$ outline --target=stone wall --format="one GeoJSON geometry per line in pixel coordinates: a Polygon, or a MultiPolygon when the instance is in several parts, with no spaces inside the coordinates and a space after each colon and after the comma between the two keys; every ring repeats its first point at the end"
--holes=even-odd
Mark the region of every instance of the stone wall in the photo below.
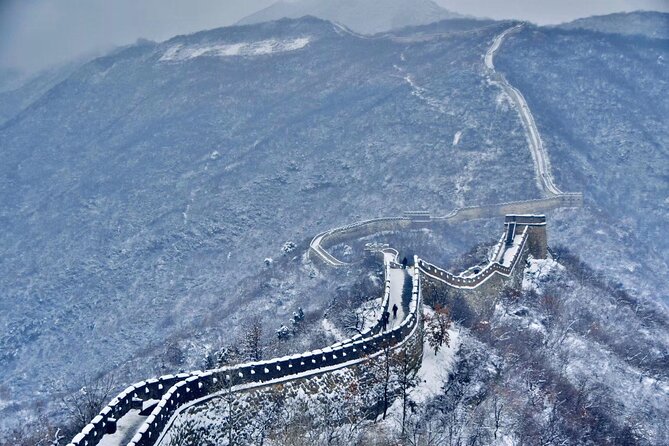
{"type": "Polygon", "coordinates": [[[581,193],[565,193],[547,198],[461,208],[455,210],[447,215],[439,217],[430,217],[423,213],[411,216],[411,213],[402,217],[392,217],[371,219],[332,229],[319,234],[312,239],[309,252],[310,258],[324,260],[329,266],[343,266],[348,265],[332,256],[326,249],[334,245],[379,232],[384,231],[428,228],[439,222],[450,222],[454,223],[477,219],[497,217],[512,214],[531,214],[566,207],[581,207],[583,203],[583,197],[581,193]]]}
{"type": "MultiPolygon", "coordinates": [[[[132,408],[136,408],[143,400],[156,399],[161,400],[127,446],[143,446],[154,445],[175,414],[188,403],[196,403],[203,398],[214,396],[223,389],[235,387],[241,389],[267,385],[318,374],[366,361],[388,347],[395,348],[404,344],[416,336],[422,336],[422,305],[420,301],[420,280],[418,271],[414,268],[414,280],[409,314],[398,327],[381,333],[378,325],[364,333],[322,349],[270,360],[248,363],[206,371],[195,371],[174,376],[170,375],[141,382],[129,387],[112,400],[71,442],[68,446],[92,446],[97,444],[105,433],[111,432],[115,422],[132,408]]],[[[382,307],[387,308],[390,289],[387,270],[391,265],[386,265],[386,284],[382,307]]],[[[422,342],[420,348],[412,352],[418,365],[422,356],[422,342]]]]}
{"type": "MultiPolygon", "coordinates": [[[[189,416],[202,410],[213,410],[224,405],[228,398],[241,398],[233,395],[244,394],[245,409],[255,414],[254,407],[259,408],[278,400],[284,401],[300,394],[315,395],[324,390],[330,394],[338,392],[345,394],[354,388],[353,394],[365,394],[382,380],[383,363],[387,360],[396,363],[400,363],[400,352],[407,354],[407,361],[413,374],[419,369],[422,362],[423,348],[422,316],[419,321],[404,338],[395,343],[385,341],[377,345],[374,351],[342,367],[331,369],[322,368],[315,370],[310,374],[287,380],[281,380],[253,386],[221,386],[218,392],[200,400],[183,406],[181,410],[173,416],[171,424],[167,426],[163,434],[166,438],[161,438],[157,444],[163,446],[170,443],[164,440],[170,437],[168,433],[175,425],[188,424],[189,416]]],[[[384,408],[378,400],[363,399],[364,407],[355,407],[356,411],[366,412],[370,416],[379,415],[384,408]]],[[[419,294],[420,286],[416,285],[413,288],[416,300],[412,300],[412,314],[422,315],[422,298],[419,294]],[[413,307],[414,302],[419,304],[413,307]]],[[[392,400],[397,389],[390,388],[392,400]]]]}
{"type": "MultiPolygon", "coordinates": [[[[530,255],[535,258],[545,258],[547,254],[547,239],[545,215],[508,215],[505,220],[505,234],[512,224],[516,231],[522,231],[522,241],[520,245],[508,267],[504,267],[497,261],[492,261],[476,275],[468,277],[457,276],[419,259],[418,265],[424,277],[428,303],[462,307],[466,307],[461,312],[473,311],[483,318],[494,309],[496,298],[505,287],[520,289],[525,262],[530,255]]],[[[497,259],[504,248],[507,239],[506,234],[499,242],[497,251],[493,257],[497,259]]]]}
{"type": "MultiPolygon", "coordinates": [[[[526,244],[520,253],[514,268],[508,275],[492,274],[488,279],[473,287],[463,287],[453,286],[441,280],[436,279],[428,275],[424,275],[424,290],[426,303],[430,305],[439,304],[450,307],[454,306],[465,307],[463,311],[470,311],[478,315],[477,319],[486,319],[486,316],[491,315],[495,305],[497,296],[506,287],[520,289],[524,267],[530,252],[529,248],[526,244]]],[[[463,318],[462,314],[458,314],[459,318],[463,318]]]]}

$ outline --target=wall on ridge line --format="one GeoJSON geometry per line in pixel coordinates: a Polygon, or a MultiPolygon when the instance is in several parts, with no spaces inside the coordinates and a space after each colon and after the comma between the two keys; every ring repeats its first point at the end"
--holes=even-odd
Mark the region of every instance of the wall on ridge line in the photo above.
{"type": "MultiPolygon", "coordinates": [[[[353,404],[352,410],[365,412],[367,417],[374,418],[382,412],[383,408],[377,398],[371,397],[382,383],[384,363],[386,359],[384,351],[363,361],[343,368],[256,388],[228,393],[224,392],[206,401],[188,408],[178,415],[167,431],[158,446],[169,446],[171,437],[178,437],[186,432],[191,432],[205,412],[204,418],[222,420],[220,423],[210,424],[206,433],[199,432],[203,436],[192,439],[202,442],[221,441],[227,434],[224,428],[228,407],[237,407],[241,415],[255,414],[268,407],[279,407],[299,396],[315,397],[320,394],[324,395],[323,405],[342,403],[345,408],[353,404]]],[[[388,350],[390,360],[395,364],[399,364],[402,360],[406,361],[414,374],[422,363],[423,345],[422,317],[419,327],[406,338],[402,349],[398,348],[388,350]],[[402,350],[406,352],[406,359],[400,359],[402,350]]],[[[390,387],[391,400],[399,396],[398,389],[390,387]]],[[[334,425],[348,420],[332,419],[334,425]]],[[[333,408],[329,416],[337,416],[337,410],[333,408]]],[[[253,417],[243,416],[251,422],[253,417]]],[[[422,304],[418,310],[422,315],[422,304]]],[[[244,430],[238,425],[237,429],[244,430]]]]}
{"type": "MultiPolygon", "coordinates": [[[[119,418],[136,405],[138,401],[149,399],[160,399],[158,405],[149,416],[129,444],[135,446],[154,444],[173,415],[182,405],[219,391],[226,382],[238,385],[267,382],[271,380],[287,378],[297,374],[343,364],[366,357],[378,351],[384,343],[395,344],[412,335],[417,324],[422,324],[422,316],[416,313],[415,304],[413,310],[401,325],[389,331],[381,333],[374,329],[369,330],[364,337],[358,334],[352,338],[325,348],[285,357],[211,370],[206,372],[196,371],[173,376],[167,375],[158,379],[151,379],[131,386],[120,394],[71,441],[70,446],[91,446],[96,445],[112,425],[108,418],[119,418]]],[[[384,305],[386,305],[390,286],[386,278],[386,288],[384,296],[384,305]]],[[[412,290],[415,302],[418,295],[418,280],[412,290]]]]}
{"type": "Polygon", "coordinates": [[[458,318],[468,319],[467,314],[472,313],[478,315],[477,319],[486,319],[492,314],[500,292],[506,288],[520,289],[524,268],[530,253],[529,244],[525,244],[511,273],[508,277],[497,274],[492,275],[476,287],[471,289],[454,287],[423,274],[423,293],[426,303],[432,306],[438,304],[452,308],[456,307],[455,313],[458,318]]]}
{"type": "MultiPolygon", "coordinates": [[[[447,215],[440,217],[433,217],[427,220],[418,216],[414,219],[407,217],[392,217],[371,219],[333,229],[324,234],[321,241],[321,248],[326,251],[326,255],[332,256],[327,253],[327,249],[337,244],[369,235],[377,232],[429,228],[444,222],[454,223],[477,219],[505,216],[509,214],[526,214],[539,213],[563,207],[583,207],[583,195],[579,193],[565,193],[560,195],[539,199],[469,207],[456,209],[447,215]]],[[[321,254],[310,245],[309,254],[310,258],[321,258],[321,254]]]]}
{"type": "MultiPolygon", "coordinates": [[[[303,373],[320,374],[336,368],[351,366],[355,362],[365,362],[380,352],[384,351],[386,346],[401,346],[416,336],[422,336],[422,307],[420,299],[420,278],[414,268],[414,280],[409,314],[399,326],[385,332],[373,334],[369,331],[365,337],[358,336],[322,349],[291,356],[201,372],[194,372],[194,376],[178,383],[168,390],[130,442],[129,446],[154,446],[164,430],[169,429],[173,416],[188,404],[202,404],[204,396],[208,399],[217,397],[218,393],[242,385],[265,386],[273,383],[267,381],[278,380],[285,382],[301,377],[303,373]]],[[[416,363],[421,362],[412,356],[412,361],[416,363]]],[[[419,352],[408,352],[415,356],[419,352]]],[[[420,353],[422,359],[422,347],[420,353]]]]}

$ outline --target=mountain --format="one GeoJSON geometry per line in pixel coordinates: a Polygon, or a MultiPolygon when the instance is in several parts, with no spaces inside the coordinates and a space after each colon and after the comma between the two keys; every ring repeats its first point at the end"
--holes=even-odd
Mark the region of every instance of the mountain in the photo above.
{"type": "Polygon", "coordinates": [[[578,19],[571,22],[559,25],[559,28],[566,29],[583,29],[607,33],[630,35],[641,35],[652,38],[665,39],[669,39],[669,13],[665,13],[645,11],[638,11],[631,13],[617,13],[600,16],[595,16],[578,19]]]}
{"type": "MultiPolygon", "coordinates": [[[[362,36],[325,20],[306,17],[204,31],[159,43],[142,42],[81,65],[0,126],[3,161],[0,165],[0,327],[0,421],[5,428],[42,422],[39,416],[63,417],[58,398],[77,391],[86,379],[113,375],[118,389],[149,376],[202,368],[209,353],[234,342],[250,319],[262,320],[272,355],[321,346],[330,338],[321,331],[323,314],[337,301],[375,295],[380,287],[356,288],[364,279],[375,284],[371,263],[351,272],[318,268],[304,256],[313,234],[357,220],[423,209],[440,216],[458,207],[541,197],[520,116],[484,68],[484,57],[494,38],[516,22],[447,21],[372,37],[362,36]],[[299,306],[313,323],[310,335],[278,345],[274,332],[299,306]]],[[[549,212],[550,244],[586,261],[605,281],[586,295],[606,294],[601,300],[586,303],[588,312],[597,314],[599,304],[613,315],[618,296],[632,296],[634,302],[668,299],[669,287],[663,274],[669,262],[666,237],[668,141],[665,66],[669,51],[659,39],[527,26],[502,44],[494,64],[526,97],[545,142],[558,184],[565,190],[585,192],[586,207],[549,212]]],[[[439,231],[420,232],[401,248],[446,265],[497,236],[499,221],[480,221],[439,231]]],[[[666,344],[656,350],[660,363],[666,344]]],[[[640,329],[635,318],[628,332],[640,329]]]]}
{"type": "MultiPolygon", "coordinates": [[[[69,62],[60,64],[34,73],[22,73],[12,70],[4,70],[0,72],[0,125],[12,118],[38,99],[42,95],[69,76],[87,62],[94,58],[91,54],[74,59],[69,62]]],[[[96,52],[95,57],[99,56],[96,52]]]]}
{"type": "Polygon", "coordinates": [[[430,0],[418,0],[414,1],[398,0],[344,0],[340,1],[326,0],[301,0],[294,2],[280,1],[242,19],[238,24],[250,24],[286,18],[297,18],[309,15],[339,23],[344,25],[354,31],[366,34],[373,34],[403,27],[425,24],[442,20],[462,17],[461,15],[447,10],[430,0]]]}
{"type": "Polygon", "coordinates": [[[293,263],[284,267],[289,273],[268,278],[264,258],[284,258],[281,248],[287,240],[296,242],[303,253],[307,242],[319,231],[365,217],[401,214],[404,210],[426,208],[443,215],[458,205],[536,198],[533,167],[520,124],[512,111],[501,112],[495,87],[481,88],[479,59],[492,35],[504,25],[411,45],[391,38],[365,39],[321,19],[308,18],[213,30],[175,38],[159,44],[147,42],[89,62],[43,94],[26,109],[0,127],[3,161],[0,165],[0,288],[2,296],[0,358],[3,423],[22,420],[36,407],[74,389],[85,378],[114,371],[122,384],[156,374],[200,367],[206,347],[234,337],[242,321],[254,315],[286,320],[299,304],[307,311],[321,311],[332,296],[332,282],[345,284],[347,279],[311,277],[310,269],[293,263]],[[514,170],[506,188],[488,182],[489,175],[503,176],[506,170],[514,170]],[[437,74],[434,99],[419,87],[437,74]],[[185,348],[179,340],[200,338],[198,349],[185,348]],[[455,150],[452,141],[459,130],[463,135],[455,150]],[[507,150],[516,150],[513,159],[504,156],[507,150]]]}
{"type": "Polygon", "coordinates": [[[0,68],[0,92],[14,89],[21,85],[25,78],[26,74],[20,70],[11,68],[0,68]]]}
{"type": "MultiPolygon", "coordinates": [[[[608,273],[625,283],[625,277],[635,281],[642,269],[655,270],[667,267],[669,243],[663,235],[668,229],[665,217],[669,212],[669,183],[665,166],[668,162],[669,130],[666,117],[669,113],[669,99],[662,93],[667,87],[666,71],[669,45],[664,40],[616,34],[594,34],[590,31],[547,28],[529,28],[510,39],[498,56],[496,64],[507,76],[511,83],[522,91],[530,107],[536,114],[538,127],[551,155],[551,160],[558,184],[578,185],[589,198],[591,211],[600,217],[588,223],[594,237],[584,241],[582,255],[588,262],[608,269],[621,255],[630,260],[626,267],[608,273]],[[600,223],[603,219],[614,223],[612,230],[605,229],[600,223]],[[596,246],[610,246],[612,249],[597,249],[596,246]]],[[[651,293],[667,301],[666,281],[662,278],[651,293]]]]}

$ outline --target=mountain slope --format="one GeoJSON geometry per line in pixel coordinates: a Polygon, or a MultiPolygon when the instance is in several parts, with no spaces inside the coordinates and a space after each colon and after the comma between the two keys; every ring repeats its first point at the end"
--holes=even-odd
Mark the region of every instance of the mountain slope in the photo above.
{"type": "MultiPolygon", "coordinates": [[[[669,266],[669,246],[664,235],[669,229],[669,181],[665,167],[669,164],[669,129],[666,118],[669,113],[669,101],[664,92],[669,86],[666,76],[669,49],[665,41],[638,36],[625,36],[580,30],[569,31],[546,28],[529,28],[509,39],[498,55],[496,65],[524,95],[537,120],[537,124],[550,154],[557,183],[583,191],[594,219],[581,219],[579,231],[592,233],[592,238],[583,237],[585,245],[579,253],[591,264],[608,271],[610,275],[630,287],[667,302],[669,298],[666,278],[655,273],[669,266]],[[621,256],[629,260],[620,263],[621,256]],[[610,246],[602,250],[597,246],[610,246]]],[[[571,247],[570,234],[564,234],[562,243],[571,247]]]]}
{"type": "Polygon", "coordinates": [[[50,68],[31,75],[26,75],[12,79],[11,77],[6,77],[0,80],[0,125],[12,118],[35,101],[43,94],[65,79],[86,62],[90,60],[90,56],[89,58],[73,61],[69,63],[50,68]]]}
{"type": "Polygon", "coordinates": [[[41,399],[52,400],[61,389],[72,390],[83,377],[116,370],[122,384],[184,367],[199,368],[202,349],[182,349],[183,354],[168,353],[169,339],[203,336],[197,345],[207,345],[223,332],[232,337],[235,318],[257,313],[274,321],[292,313],[295,300],[309,295],[305,309],[322,309],[333,293],[331,281],[300,281],[285,289],[251,288],[265,268],[264,258],[281,256],[281,246],[289,239],[300,244],[325,229],[365,217],[400,214],[407,209],[429,209],[442,215],[458,205],[536,198],[531,158],[515,113],[496,101],[497,90],[482,84],[480,57],[498,26],[411,43],[354,36],[331,23],[312,18],[221,29],[178,37],[161,44],[144,43],[87,63],[0,129],[4,160],[0,167],[0,253],[0,288],[4,297],[0,323],[7,328],[0,342],[4,421],[11,422],[41,399]],[[514,172],[503,185],[488,178],[504,176],[505,170],[514,172]],[[439,70],[439,83],[422,87],[439,70]]]}
{"type": "Polygon", "coordinates": [[[239,21],[239,24],[250,24],[287,18],[298,18],[303,16],[310,15],[342,24],[355,31],[366,34],[372,34],[408,26],[420,25],[447,19],[463,17],[439,6],[431,0],[418,0],[414,1],[398,0],[345,0],[341,1],[323,0],[300,0],[295,2],[280,1],[239,21]]]}
{"type": "Polygon", "coordinates": [[[583,29],[614,34],[631,35],[641,35],[652,38],[666,39],[669,38],[669,13],[649,12],[639,11],[632,13],[618,13],[599,16],[588,17],[575,20],[571,22],[559,25],[560,29],[583,29]]]}
{"type": "MultiPolygon", "coordinates": [[[[212,30],[156,43],[144,42],[83,65],[0,128],[3,161],[0,165],[0,262],[1,326],[6,327],[0,340],[0,408],[2,424],[23,424],[43,410],[57,413],[57,397],[77,389],[83,378],[115,372],[119,388],[152,375],[201,368],[207,352],[233,340],[252,317],[265,321],[267,337],[301,305],[315,321],[344,290],[360,293],[346,272],[319,269],[304,257],[310,237],[321,231],[367,217],[397,215],[406,210],[424,209],[441,216],[455,207],[540,197],[532,161],[518,113],[486,73],[483,57],[494,38],[511,23],[469,22],[457,33],[448,21],[375,37],[359,36],[321,19],[303,18],[212,30]],[[295,251],[281,250],[286,241],[295,242],[295,251]]],[[[550,213],[550,243],[566,245],[639,299],[668,296],[665,271],[666,175],[660,168],[667,165],[663,62],[669,55],[658,40],[579,31],[530,28],[504,41],[494,63],[526,97],[545,141],[558,185],[565,190],[586,192],[587,208],[550,213]]],[[[416,250],[444,265],[460,250],[488,241],[499,229],[498,222],[484,222],[411,236],[403,251],[416,250]]],[[[323,346],[315,336],[303,342],[323,346]]],[[[369,277],[372,267],[355,273],[369,277]]]]}

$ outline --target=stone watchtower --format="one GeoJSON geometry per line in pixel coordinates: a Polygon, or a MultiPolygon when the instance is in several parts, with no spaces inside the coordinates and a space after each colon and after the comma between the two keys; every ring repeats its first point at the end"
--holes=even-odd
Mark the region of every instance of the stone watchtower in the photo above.
{"type": "Polygon", "coordinates": [[[511,240],[515,231],[523,230],[526,226],[528,229],[528,238],[527,242],[530,254],[537,259],[543,259],[547,258],[547,244],[546,221],[545,215],[522,215],[512,214],[505,217],[505,227],[507,235],[511,234],[511,240]]]}

